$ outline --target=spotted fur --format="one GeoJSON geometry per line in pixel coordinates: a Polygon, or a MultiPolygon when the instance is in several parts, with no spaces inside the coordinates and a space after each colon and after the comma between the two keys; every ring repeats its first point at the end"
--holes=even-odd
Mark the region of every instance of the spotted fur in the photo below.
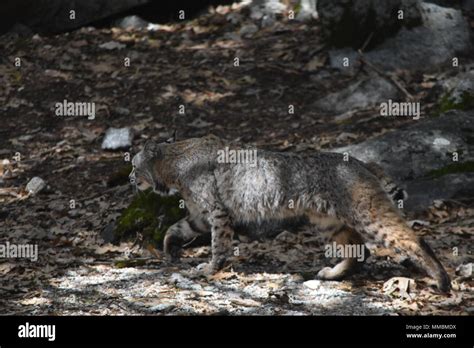
{"type": "MultiPolygon", "coordinates": [[[[190,139],[173,143],[159,143],[149,142],[133,159],[134,170],[131,177],[140,190],[151,186],[159,193],[179,192],[185,200],[189,213],[188,217],[170,228],[166,235],[164,249],[171,258],[177,258],[179,247],[201,233],[211,232],[212,250],[211,270],[215,271],[222,268],[229,259],[234,227],[238,224],[264,223],[269,220],[284,220],[290,218],[306,217],[312,224],[325,227],[340,244],[356,243],[361,244],[368,238],[379,242],[410,258],[436,280],[441,291],[448,291],[450,287],[449,277],[429,246],[411,230],[391,199],[406,197],[376,166],[364,163],[352,158],[345,162],[342,154],[321,152],[311,154],[283,153],[258,150],[255,166],[244,163],[218,163],[218,151],[229,145],[217,137],[211,135],[206,137],[190,139]]],[[[322,269],[318,276],[324,279],[340,279],[354,270],[358,265],[352,260],[345,259],[334,267],[322,269]]]]}

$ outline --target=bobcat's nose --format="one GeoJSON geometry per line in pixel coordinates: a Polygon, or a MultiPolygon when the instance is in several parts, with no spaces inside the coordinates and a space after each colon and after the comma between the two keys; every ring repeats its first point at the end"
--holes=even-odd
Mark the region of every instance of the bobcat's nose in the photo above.
{"type": "Polygon", "coordinates": [[[147,189],[151,186],[146,180],[142,180],[138,178],[130,178],[131,182],[141,191],[143,191],[147,189]]]}

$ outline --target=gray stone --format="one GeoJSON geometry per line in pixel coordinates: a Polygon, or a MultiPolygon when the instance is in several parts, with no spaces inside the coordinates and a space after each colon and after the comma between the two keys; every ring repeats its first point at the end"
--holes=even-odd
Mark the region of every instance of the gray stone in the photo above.
{"type": "Polygon", "coordinates": [[[116,41],[110,41],[99,45],[99,47],[104,49],[111,50],[118,49],[118,50],[122,49],[126,47],[126,45],[118,42],[116,41]]]}
{"type": "Polygon", "coordinates": [[[354,50],[350,48],[343,48],[339,49],[329,50],[329,63],[332,68],[339,69],[343,71],[356,72],[360,66],[359,58],[359,54],[354,50]],[[347,58],[350,66],[345,66],[343,65],[346,58],[347,58]]]}
{"type": "Polygon", "coordinates": [[[42,178],[38,177],[33,177],[28,183],[26,187],[27,192],[31,195],[34,195],[38,193],[46,187],[46,183],[45,182],[42,178]]]}
{"type": "Polygon", "coordinates": [[[104,18],[123,12],[128,9],[148,3],[150,0],[83,0],[79,1],[73,0],[21,0],[16,2],[15,6],[17,7],[16,11],[22,11],[23,24],[41,33],[56,33],[74,29],[104,18]],[[70,16],[70,10],[75,10],[75,19],[71,21],[70,16]]]}
{"type": "Polygon", "coordinates": [[[404,203],[404,208],[408,211],[417,212],[422,211],[432,204],[434,200],[441,200],[469,198],[474,197],[474,173],[457,173],[443,176],[439,178],[432,179],[432,178],[423,179],[423,178],[410,181],[405,184],[408,194],[408,198],[404,203]]]}
{"type": "Polygon", "coordinates": [[[282,13],[286,10],[286,6],[278,0],[253,0],[251,6],[251,18],[256,19],[260,19],[266,14],[277,14],[282,13]]]}
{"type": "Polygon", "coordinates": [[[295,19],[299,21],[306,21],[318,18],[318,15],[317,11],[316,6],[317,1],[315,0],[300,0],[300,9],[295,19]]]}
{"type": "MultiPolygon", "coordinates": [[[[431,70],[444,64],[451,64],[452,58],[460,54],[469,52],[472,46],[469,27],[461,12],[455,9],[441,7],[434,4],[421,3],[422,25],[410,29],[401,28],[397,35],[388,39],[377,47],[364,53],[366,59],[380,68],[385,70],[408,69],[423,71],[431,70]]],[[[341,57],[349,57],[354,64],[350,68],[357,67],[357,52],[347,48],[329,51],[330,65],[335,68],[348,69],[341,65],[341,57]]]]}
{"type": "Polygon", "coordinates": [[[463,100],[466,95],[472,96],[474,99],[474,70],[466,72],[463,72],[455,76],[440,82],[437,87],[439,86],[443,95],[449,96],[449,100],[456,104],[463,103],[463,100]]]}
{"type": "Polygon", "coordinates": [[[469,264],[460,265],[456,270],[456,274],[462,277],[462,278],[471,279],[473,275],[473,267],[474,263],[467,263],[469,264]]]}
{"type": "Polygon", "coordinates": [[[259,30],[258,26],[252,23],[244,25],[240,28],[239,33],[242,37],[249,37],[251,36],[259,30]]]}
{"type": "Polygon", "coordinates": [[[423,25],[410,30],[402,29],[397,36],[388,40],[375,50],[367,53],[367,59],[385,69],[405,69],[426,70],[434,68],[448,62],[459,53],[465,53],[469,51],[471,47],[470,31],[468,24],[460,11],[450,8],[441,7],[434,4],[421,3],[422,13],[423,25]]]}
{"type": "Polygon", "coordinates": [[[130,114],[130,110],[127,108],[121,107],[117,107],[113,110],[118,114],[124,116],[128,116],[130,114]]]}
{"type": "Polygon", "coordinates": [[[418,0],[319,0],[317,9],[324,33],[328,38],[330,43],[337,47],[351,46],[354,48],[360,48],[369,36],[373,35],[371,41],[371,45],[381,42],[388,37],[392,36],[398,32],[402,27],[412,27],[421,24],[421,17],[418,0]],[[404,20],[398,20],[398,10],[404,10],[403,16],[404,20]]]}
{"type": "Polygon", "coordinates": [[[333,150],[337,152],[347,152],[351,155],[365,162],[375,162],[380,164],[389,175],[398,180],[405,181],[423,177],[435,170],[440,169],[453,163],[451,154],[455,151],[462,155],[461,161],[474,161],[474,145],[471,140],[474,133],[474,111],[463,112],[459,111],[450,111],[438,117],[432,117],[418,120],[410,127],[389,132],[379,137],[357,144],[333,150]]]}
{"type": "Polygon", "coordinates": [[[132,132],[130,128],[109,128],[106,132],[104,139],[102,143],[102,149],[107,150],[111,150],[128,149],[132,145],[132,141],[133,137],[132,132]]]}
{"type": "Polygon", "coordinates": [[[462,172],[443,175],[436,171],[458,163],[465,163],[474,161],[474,144],[473,140],[474,128],[474,110],[469,111],[450,111],[438,117],[430,117],[414,121],[412,126],[386,133],[378,137],[357,144],[335,149],[334,152],[347,152],[352,156],[365,162],[377,162],[397,183],[402,183],[406,186],[409,197],[406,203],[407,210],[419,210],[425,208],[435,199],[448,199],[463,196],[474,197],[474,173],[468,172],[462,172]],[[457,152],[459,156],[459,162],[453,162],[453,152],[457,152]]]}
{"type": "Polygon", "coordinates": [[[135,15],[131,15],[133,16],[128,16],[115,21],[115,25],[120,28],[125,29],[145,29],[148,27],[149,23],[140,17],[135,15]]]}
{"type": "Polygon", "coordinates": [[[395,99],[398,97],[399,93],[396,87],[390,82],[383,78],[376,76],[370,76],[356,82],[340,91],[332,93],[315,102],[314,106],[318,111],[331,114],[341,114],[353,110],[366,108],[375,106],[388,99],[395,99]]]}
{"type": "Polygon", "coordinates": [[[474,0],[463,0],[461,1],[463,10],[468,11],[474,11],[474,0]]]}

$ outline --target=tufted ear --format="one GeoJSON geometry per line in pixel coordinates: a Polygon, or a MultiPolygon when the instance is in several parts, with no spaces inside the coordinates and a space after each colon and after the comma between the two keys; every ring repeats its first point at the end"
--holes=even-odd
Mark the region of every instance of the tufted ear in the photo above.
{"type": "Polygon", "coordinates": [[[145,144],[143,151],[148,154],[152,154],[154,155],[158,154],[160,150],[159,148],[159,144],[156,142],[152,140],[148,140],[145,144]]]}
{"type": "Polygon", "coordinates": [[[172,136],[168,139],[167,138],[166,143],[174,143],[176,140],[177,130],[175,129],[172,136]]]}

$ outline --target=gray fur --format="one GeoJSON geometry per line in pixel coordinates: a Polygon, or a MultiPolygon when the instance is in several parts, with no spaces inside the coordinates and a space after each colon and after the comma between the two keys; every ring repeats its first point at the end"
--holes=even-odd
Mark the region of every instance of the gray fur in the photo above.
{"type": "MultiPolygon", "coordinates": [[[[168,241],[180,239],[184,243],[197,233],[210,231],[212,235],[212,251],[211,270],[216,271],[224,266],[230,253],[233,227],[240,224],[263,224],[267,221],[283,221],[287,219],[304,217],[317,225],[326,220],[334,227],[330,231],[345,229],[338,237],[342,244],[352,241],[363,243],[363,237],[374,239],[407,255],[437,280],[440,288],[446,291],[450,285],[449,278],[440,263],[407,225],[401,214],[391,201],[388,193],[399,195],[399,189],[376,168],[352,158],[345,162],[343,154],[320,152],[310,154],[282,153],[258,150],[256,163],[219,163],[218,152],[229,145],[214,135],[201,138],[190,139],[174,143],[147,143],[143,151],[137,154],[132,161],[134,166],[133,178],[140,189],[151,186],[159,193],[179,192],[185,200],[189,213],[189,224],[180,223],[180,228],[170,228],[165,243],[165,253],[169,250],[168,241]],[[199,226],[197,231],[191,226],[199,226]]],[[[337,279],[348,274],[354,263],[344,260],[330,271],[320,272],[321,277],[327,279],[337,279]]]]}

